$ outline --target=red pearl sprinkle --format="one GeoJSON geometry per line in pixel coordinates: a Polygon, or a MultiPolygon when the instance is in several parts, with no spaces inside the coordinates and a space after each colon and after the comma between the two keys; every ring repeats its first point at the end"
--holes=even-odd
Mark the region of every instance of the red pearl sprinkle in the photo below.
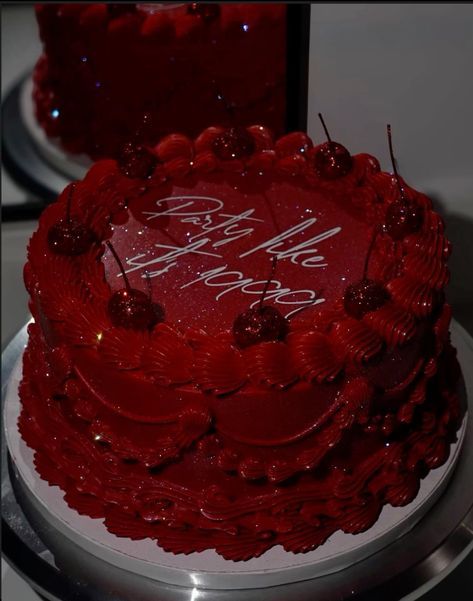
{"type": "Polygon", "coordinates": [[[89,228],[75,219],[65,219],[57,222],[48,230],[47,239],[49,249],[56,254],[71,256],[77,256],[83,254],[89,250],[94,242],[94,234],[89,228]]]}
{"type": "Polygon", "coordinates": [[[244,128],[238,127],[234,127],[219,135],[213,142],[212,147],[215,154],[219,159],[226,160],[237,159],[250,156],[255,150],[255,141],[251,134],[244,128]]]}
{"type": "Polygon", "coordinates": [[[352,168],[353,160],[348,150],[342,145],[335,142],[329,141],[315,148],[313,155],[313,166],[316,173],[321,179],[332,180],[345,176],[352,168]]]}
{"type": "Polygon", "coordinates": [[[126,143],[121,149],[117,162],[119,170],[126,176],[130,178],[145,179],[149,178],[154,171],[158,162],[157,158],[152,153],[142,146],[130,143],[126,143]]]}
{"type": "Polygon", "coordinates": [[[130,329],[145,330],[151,328],[157,323],[164,320],[164,311],[162,307],[156,303],[152,303],[149,297],[142,291],[132,288],[125,288],[117,291],[112,295],[108,303],[108,312],[113,325],[130,329]]]}
{"type": "Polygon", "coordinates": [[[422,224],[423,216],[423,211],[422,207],[418,206],[411,202],[405,199],[400,199],[390,204],[386,210],[385,219],[385,231],[395,240],[399,240],[410,234],[419,230],[422,224]]]}
{"type": "Polygon", "coordinates": [[[261,342],[275,341],[284,339],[288,331],[288,323],[286,318],[274,307],[265,304],[265,306],[252,308],[238,315],[233,325],[233,335],[238,346],[242,348],[261,342]]]}
{"type": "Polygon", "coordinates": [[[366,313],[376,310],[386,303],[389,298],[389,294],[383,285],[373,280],[364,278],[356,283],[348,286],[344,295],[344,306],[345,310],[348,315],[357,319],[361,319],[366,313]]]}
{"type": "Polygon", "coordinates": [[[209,22],[219,17],[220,15],[220,6],[217,4],[207,3],[193,2],[188,6],[187,10],[188,14],[195,15],[202,18],[205,22],[209,22]]]}

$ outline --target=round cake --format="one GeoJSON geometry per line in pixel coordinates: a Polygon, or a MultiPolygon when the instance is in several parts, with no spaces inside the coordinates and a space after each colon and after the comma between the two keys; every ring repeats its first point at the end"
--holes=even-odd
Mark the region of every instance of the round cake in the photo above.
{"type": "Polygon", "coordinates": [[[280,134],[285,130],[286,64],[286,8],[285,4],[257,3],[140,3],[136,4],[86,3],[37,4],[36,11],[43,51],[34,71],[34,101],[37,120],[49,138],[59,143],[67,153],[88,155],[93,158],[115,157],[122,145],[131,141],[153,145],[163,136],[177,131],[193,137],[209,125],[249,125],[262,122],[280,134]]]}
{"type": "Polygon", "coordinates": [[[64,489],[66,502],[81,514],[103,518],[109,532],[136,539],[150,538],[167,551],[183,553],[213,549],[229,560],[247,560],[278,544],[295,553],[315,549],[337,530],[357,534],[375,523],[384,504],[406,505],[416,497],[422,477],[446,461],[461,418],[457,389],[460,372],[449,338],[450,309],[444,298],[450,250],[442,221],[425,195],[412,189],[396,174],[382,172],[376,158],[366,154],[354,155],[332,140],[315,146],[305,133],[293,132],[277,139],[263,125],[244,128],[208,127],[194,140],[180,134],[167,135],[152,151],[133,146],[119,159],[96,162],[83,181],[70,184],[55,203],[47,207],[30,242],[24,275],[33,317],[22,371],[20,433],[35,453],[35,467],[43,479],[64,489]]]}

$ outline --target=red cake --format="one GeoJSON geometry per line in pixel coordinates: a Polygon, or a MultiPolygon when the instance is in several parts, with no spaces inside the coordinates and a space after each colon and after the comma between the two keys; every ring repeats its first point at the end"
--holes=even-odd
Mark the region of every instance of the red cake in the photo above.
{"type": "Polygon", "coordinates": [[[81,514],[103,519],[108,531],[132,539],[152,538],[167,551],[183,554],[212,548],[227,559],[247,560],[278,544],[295,553],[319,547],[336,530],[357,534],[375,523],[384,504],[402,506],[415,499],[421,478],[446,461],[459,424],[458,364],[449,340],[450,308],[444,297],[450,248],[442,221],[425,195],[408,186],[399,176],[381,171],[377,159],[366,154],[351,156],[343,146],[328,142],[315,146],[305,133],[292,133],[275,140],[265,127],[254,126],[243,129],[207,128],[194,140],[175,133],[163,139],[152,152],[136,147],[120,159],[96,162],[83,181],[72,184],[44,212],[29,245],[25,276],[34,322],[30,325],[21,386],[20,434],[35,451],[35,465],[42,478],[64,490],[66,503],[81,514]]]}
{"type": "Polygon", "coordinates": [[[34,71],[34,101],[37,120],[49,138],[59,142],[63,149],[74,154],[85,153],[94,159],[116,156],[121,146],[131,141],[153,145],[164,135],[177,132],[193,137],[210,125],[249,125],[262,122],[277,133],[285,132],[286,8],[285,4],[257,3],[173,3],[125,4],[59,3],[38,5],[36,11],[43,51],[34,71]]]}

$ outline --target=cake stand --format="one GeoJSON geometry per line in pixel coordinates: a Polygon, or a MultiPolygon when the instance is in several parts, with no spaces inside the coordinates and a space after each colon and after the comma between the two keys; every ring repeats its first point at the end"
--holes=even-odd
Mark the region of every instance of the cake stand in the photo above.
{"type": "MultiPolygon", "coordinates": [[[[253,587],[255,580],[251,575],[241,582],[238,590],[218,590],[190,575],[184,579],[186,586],[165,583],[121,568],[93,555],[55,528],[25,490],[23,479],[9,458],[6,443],[2,441],[3,466],[2,475],[2,501],[4,509],[4,552],[9,562],[42,595],[49,599],[112,599],[116,601],[187,600],[232,601],[243,597],[249,601],[263,598],[269,601],[352,599],[382,600],[416,599],[444,577],[473,549],[473,419],[464,424],[464,445],[445,491],[423,518],[406,533],[356,563],[316,577],[262,589],[253,587]]],[[[473,341],[459,324],[452,323],[452,338],[463,368],[471,417],[473,409],[473,372],[473,341]]],[[[5,388],[14,371],[27,339],[25,326],[4,351],[2,372],[3,380],[2,398],[5,398],[5,388]]],[[[228,562],[230,571],[234,562],[228,562]]]]}
{"type": "MultiPolygon", "coordinates": [[[[28,203],[29,217],[37,217],[46,203],[53,201],[69,182],[74,178],[58,170],[52,163],[48,162],[33,138],[24,116],[25,114],[26,92],[31,89],[31,76],[30,72],[19,79],[12,87],[5,97],[2,103],[2,155],[4,166],[12,178],[20,185],[42,201],[37,203],[28,203]]],[[[31,116],[33,111],[31,105],[31,116]]]]}

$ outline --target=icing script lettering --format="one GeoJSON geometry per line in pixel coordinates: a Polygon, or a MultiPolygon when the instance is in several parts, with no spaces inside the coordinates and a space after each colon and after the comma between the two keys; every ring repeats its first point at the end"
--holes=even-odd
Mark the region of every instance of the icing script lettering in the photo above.
{"type": "MultiPolygon", "coordinates": [[[[127,273],[142,269],[142,277],[160,277],[176,267],[192,254],[221,259],[220,248],[238,240],[250,237],[264,220],[255,217],[255,208],[250,208],[236,214],[226,213],[222,199],[208,196],[182,195],[158,199],[155,204],[155,210],[142,211],[147,221],[166,216],[175,218],[192,229],[187,234],[187,242],[181,245],[170,238],[170,244],[156,243],[151,251],[143,252],[127,259],[127,273]]],[[[279,261],[287,260],[303,268],[323,268],[328,266],[324,255],[318,249],[320,244],[340,233],[341,227],[337,226],[310,236],[317,221],[316,217],[311,217],[260,243],[239,254],[240,260],[258,253],[265,253],[277,257],[279,261]],[[308,239],[299,240],[303,236],[308,239]]],[[[267,280],[256,280],[239,271],[229,269],[227,263],[221,265],[199,273],[193,279],[181,285],[182,289],[202,284],[210,288],[216,288],[216,301],[235,291],[255,297],[249,307],[258,305],[267,280]]],[[[314,289],[293,290],[284,286],[280,280],[272,279],[269,283],[265,298],[281,305],[286,305],[291,309],[285,316],[291,316],[308,306],[325,302],[314,289]]]]}
{"type": "Polygon", "coordinates": [[[310,218],[305,221],[295,226],[250,250],[241,254],[239,258],[243,258],[263,249],[268,253],[276,255],[279,260],[289,258],[292,263],[296,264],[300,263],[304,267],[326,267],[328,263],[324,263],[324,257],[316,254],[318,251],[314,245],[323,241],[337,234],[341,231],[341,227],[336,227],[326,231],[305,241],[283,250],[280,249],[286,239],[290,238],[296,234],[302,232],[317,222],[317,218],[310,218]],[[307,258],[300,258],[307,255],[307,258]]]}

